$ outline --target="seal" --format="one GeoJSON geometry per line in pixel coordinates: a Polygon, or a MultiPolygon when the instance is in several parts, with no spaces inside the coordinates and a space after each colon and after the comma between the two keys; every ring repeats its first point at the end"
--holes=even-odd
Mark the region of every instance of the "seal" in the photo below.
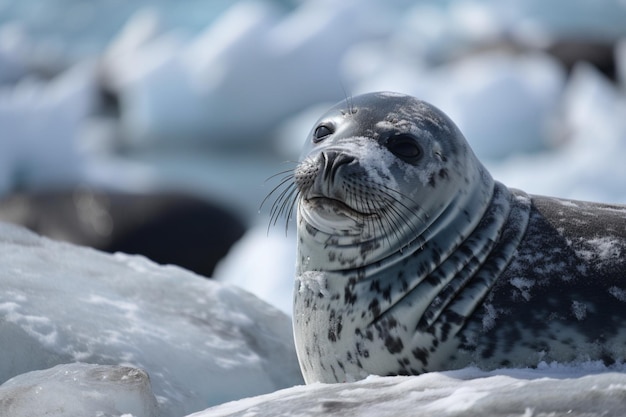
{"type": "Polygon", "coordinates": [[[0,196],[0,221],[18,224],[47,237],[97,249],[111,253],[121,252],[131,254],[141,254],[160,264],[175,264],[207,277],[212,277],[217,264],[246,230],[246,226],[242,220],[218,204],[205,199],[179,192],[144,192],[138,193],[79,186],[52,190],[15,192],[7,196],[0,196]]]}
{"type": "Polygon", "coordinates": [[[496,182],[476,157],[458,128],[445,114],[430,104],[405,95],[381,92],[362,95],[341,102],[328,111],[312,129],[297,167],[277,188],[285,187],[274,204],[271,216],[290,215],[297,203],[297,254],[293,326],[299,362],[306,382],[341,382],[362,379],[369,375],[411,375],[475,365],[485,370],[503,367],[533,367],[544,361],[602,360],[606,363],[622,362],[626,355],[626,206],[592,203],[529,195],[496,182]]]}

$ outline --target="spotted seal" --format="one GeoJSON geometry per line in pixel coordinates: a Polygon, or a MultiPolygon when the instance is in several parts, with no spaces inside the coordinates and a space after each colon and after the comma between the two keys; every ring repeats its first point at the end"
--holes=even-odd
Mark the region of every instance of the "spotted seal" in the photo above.
{"type": "Polygon", "coordinates": [[[484,369],[535,366],[542,361],[602,360],[608,363],[625,360],[626,351],[626,206],[591,203],[529,195],[496,182],[481,164],[454,123],[436,107],[409,96],[392,93],[370,93],[341,102],[324,115],[311,131],[298,167],[283,183],[288,185],[274,205],[273,215],[291,211],[297,202],[298,252],[294,304],[294,335],[301,369],[307,383],[353,381],[370,375],[409,375],[474,365],[484,369]]]}

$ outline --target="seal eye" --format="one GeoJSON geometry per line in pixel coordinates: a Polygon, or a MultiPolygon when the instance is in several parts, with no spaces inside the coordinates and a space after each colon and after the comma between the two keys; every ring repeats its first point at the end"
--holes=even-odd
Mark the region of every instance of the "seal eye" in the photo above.
{"type": "Polygon", "coordinates": [[[316,143],[321,141],[333,133],[334,133],[334,128],[332,125],[328,124],[320,124],[315,130],[313,136],[313,141],[316,143]]]}
{"type": "Polygon", "coordinates": [[[422,150],[415,137],[409,134],[398,134],[389,138],[386,144],[387,148],[395,155],[407,162],[415,162],[422,156],[422,150]]]}

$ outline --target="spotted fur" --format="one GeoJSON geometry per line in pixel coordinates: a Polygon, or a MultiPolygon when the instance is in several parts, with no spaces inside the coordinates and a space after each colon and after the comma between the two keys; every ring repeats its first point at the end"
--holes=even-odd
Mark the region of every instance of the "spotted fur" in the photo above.
{"type": "Polygon", "coordinates": [[[298,252],[294,305],[294,334],[301,368],[307,383],[352,381],[373,374],[381,375],[416,374],[474,364],[487,369],[505,366],[533,366],[542,360],[602,359],[608,362],[622,361],[626,354],[624,325],[626,294],[626,207],[584,203],[531,196],[495,182],[473,153],[459,130],[445,114],[428,104],[411,97],[388,93],[376,93],[355,97],[332,108],[313,128],[302,158],[275,206],[275,212],[297,204],[298,252]]]}

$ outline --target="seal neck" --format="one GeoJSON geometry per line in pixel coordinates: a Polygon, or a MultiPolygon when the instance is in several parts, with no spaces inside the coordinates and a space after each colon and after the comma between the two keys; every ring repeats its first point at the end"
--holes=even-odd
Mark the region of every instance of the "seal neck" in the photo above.
{"type": "Polygon", "coordinates": [[[405,220],[394,225],[395,229],[381,236],[366,236],[362,235],[363,226],[356,224],[339,232],[330,233],[322,228],[314,227],[300,206],[298,210],[298,251],[297,274],[312,271],[341,272],[345,274],[355,270],[383,269],[406,258],[417,256],[423,260],[425,271],[431,271],[463,242],[476,227],[491,203],[494,190],[494,181],[488,172],[479,164],[468,179],[466,186],[458,191],[446,204],[429,213],[421,213],[421,208],[400,207],[394,215],[405,220]]]}
{"type": "MultiPolygon", "coordinates": [[[[379,314],[373,318],[373,322],[390,315],[421,332],[437,338],[442,341],[462,328],[466,320],[485,296],[508,265],[525,233],[530,213],[531,201],[525,193],[516,190],[512,192],[496,181],[493,194],[487,209],[472,232],[461,241],[450,247],[452,251],[441,257],[436,245],[426,243],[422,250],[414,252],[411,257],[404,260],[403,269],[418,272],[410,276],[403,276],[400,283],[389,282],[389,297],[380,303],[379,314]]],[[[389,273],[381,269],[372,269],[365,274],[369,280],[385,280],[389,273]]],[[[364,287],[370,284],[363,282],[364,287]]]]}

